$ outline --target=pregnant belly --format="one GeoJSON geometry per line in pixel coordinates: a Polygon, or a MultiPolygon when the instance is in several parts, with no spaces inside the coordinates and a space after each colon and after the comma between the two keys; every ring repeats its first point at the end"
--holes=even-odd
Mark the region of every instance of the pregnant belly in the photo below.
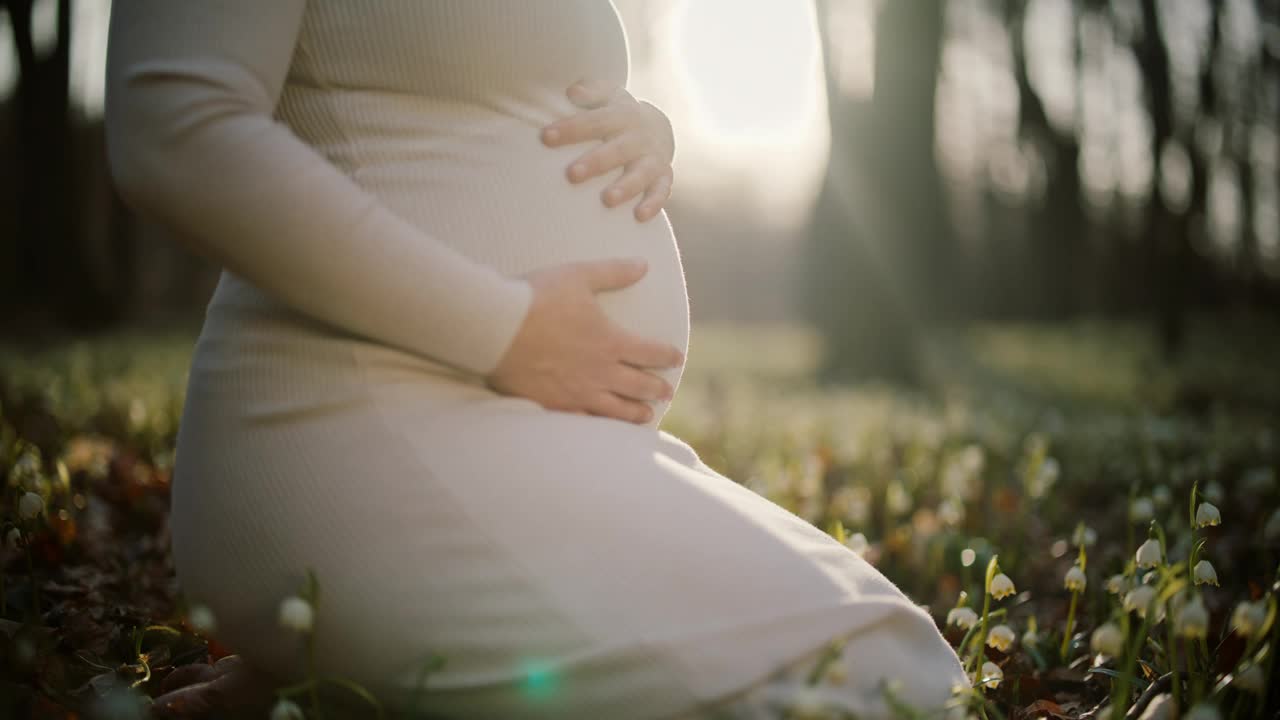
{"type": "MultiPolygon", "coordinates": [[[[511,276],[565,262],[611,258],[641,257],[648,262],[648,273],[632,286],[596,295],[604,310],[620,327],[646,338],[667,342],[687,352],[689,336],[689,306],[684,274],[675,235],[665,211],[642,223],[632,215],[638,197],[610,209],[600,201],[603,190],[623,174],[621,167],[576,185],[564,173],[571,162],[597,145],[598,141],[556,148],[545,147],[538,138],[539,125],[500,117],[467,125],[467,132],[434,139],[398,139],[392,134],[380,134],[381,140],[361,140],[361,165],[351,172],[357,182],[407,220],[468,256],[511,276]]],[[[682,367],[653,371],[677,386],[682,367]]],[[[665,411],[665,404],[654,403],[656,419],[665,411]]]]}

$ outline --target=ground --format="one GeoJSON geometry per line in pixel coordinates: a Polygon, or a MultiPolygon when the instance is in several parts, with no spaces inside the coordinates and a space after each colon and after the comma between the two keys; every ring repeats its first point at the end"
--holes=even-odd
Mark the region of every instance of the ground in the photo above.
{"type": "MultiPolygon", "coordinates": [[[[929,610],[975,672],[975,687],[957,695],[947,717],[1097,718],[1114,705],[1131,716],[1168,717],[1172,702],[1201,719],[1274,716],[1280,701],[1271,678],[1280,629],[1275,620],[1280,545],[1280,379],[1276,335],[1211,319],[1201,322],[1178,363],[1161,362],[1140,325],[1083,324],[1066,327],[987,327],[934,335],[923,349],[931,381],[915,391],[880,386],[820,387],[812,380],[820,342],[803,328],[694,328],[687,372],[663,428],[690,442],[708,464],[843,539],[929,610]],[[1008,596],[987,579],[1001,573],[1014,585],[1008,596]],[[1148,536],[1155,566],[1137,568],[1148,536]],[[1155,589],[1154,600],[1141,596],[1143,582],[1155,589]]],[[[217,643],[216,621],[184,603],[168,555],[167,497],[192,329],[119,333],[93,339],[0,348],[0,477],[5,478],[0,621],[0,717],[147,717],[150,700],[192,680],[209,679],[228,650],[217,643]]],[[[308,686],[280,689],[303,709],[312,699],[308,686]]],[[[295,614],[303,663],[307,625],[295,614]]],[[[940,709],[900,708],[902,716],[918,717],[940,709]]],[[[794,709],[792,717],[823,717],[820,709],[794,709]]],[[[829,673],[815,683],[839,682],[829,673]]]]}

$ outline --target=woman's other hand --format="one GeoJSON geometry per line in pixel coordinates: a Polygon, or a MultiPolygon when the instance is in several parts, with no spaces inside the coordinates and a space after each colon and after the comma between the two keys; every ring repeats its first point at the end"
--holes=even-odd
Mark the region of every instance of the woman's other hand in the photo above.
{"type": "Polygon", "coordinates": [[[625,88],[583,78],[569,87],[565,93],[577,105],[588,110],[556,121],[542,128],[543,144],[554,147],[599,139],[604,142],[578,158],[567,169],[569,181],[577,183],[624,165],[626,169],[622,176],[603,190],[602,201],[608,207],[615,207],[643,192],[643,197],[634,209],[636,220],[643,222],[655,217],[670,196],[673,182],[674,134],[669,120],[663,112],[649,102],[637,100],[625,88]]]}
{"type": "Polygon", "coordinates": [[[485,378],[487,386],[501,393],[528,398],[549,409],[606,416],[640,424],[650,421],[653,411],[649,402],[671,398],[674,390],[668,382],[645,368],[678,367],[683,361],[683,353],[674,346],[637,337],[616,326],[606,315],[595,298],[595,292],[624,288],[638,281],[648,269],[642,261],[610,259],[568,263],[541,268],[523,275],[533,288],[532,304],[519,331],[495,370],[485,378]]]}

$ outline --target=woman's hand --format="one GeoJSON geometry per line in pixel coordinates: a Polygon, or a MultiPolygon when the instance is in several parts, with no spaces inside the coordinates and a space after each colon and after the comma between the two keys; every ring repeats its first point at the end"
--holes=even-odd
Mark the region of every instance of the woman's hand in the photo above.
{"type": "Polygon", "coordinates": [[[673,389],[668,382],[643,368],[678,367],[683,361],[683,353],[674,346],[637,337],[617,327],[606,315],[595,299],[595,292],[623,288],[639,280],[648,269],[642,262],[618,259],[566,263],[542,268],[523,275],[534,289],[533,300],[523,324],[496,369],[485,378],[487,386],[501,393],[528,398],[549,409],[606,416],[643,425],[653,417],[649,401],[672,398],[673,389]]]}
{"type": "Polygon", "coordinates": [[[670,196],[673,178],[671,166],[675,151],[673,130],[666,115],[650,102],[637,100],[624,88],[584,78],[568,88],[566,94],[577,105],[588,110],[552,123],[542,129],[543,144],[554,147],[598,139],[606,141],[578,158],[568,169],[569,181],[577,183],[621,166],[626,168],[624,174],[603,191],[602,200],[607,207],[614,207],[643,192],[644,196],[633,212],[637,220],[643,222],[655,217],[670,196]]]}

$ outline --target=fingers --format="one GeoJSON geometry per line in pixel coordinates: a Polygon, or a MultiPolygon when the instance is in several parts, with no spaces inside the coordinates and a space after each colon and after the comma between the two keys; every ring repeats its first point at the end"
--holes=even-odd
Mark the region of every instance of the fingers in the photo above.
{"type": "Polygon", "coordinates": [[[622,361],[640,368],[656,368],[679,367],[684,361],[684,355],[677,347],[664,343],[652,341],[632,336],[627,336],[622,343],[620,355],[622,361]]]}
{"type": "Polygon", "coordinates": [[[608,138],[624,129],[627,125],[627,118],[615,105],[608,105],[560,119],[544,127],[541,134],[543,142],[549,146],[569,145],[587,141],[608,138]]]}
{"type": "Polygon", "coordinates": [[[625,165],[645,156],[651,151],[650,143],[645,137],[636,133],[624,133],[600,145],[576,160],[568,169],[568,177],[571,182],[580,182],[617,167],[625,165]]]}
{"type": "Polygon", "coordinates": [[[582,107],[593,108],[602,106],[608,103],[617,95],[624,93],[631,95],[625,89],[600,80],[583,78],[568,87],[566,95],[576,104],[582,107]]]}
{"type": "Polygon", "coordinates": [[[670,198],[672,186],[672,175],[669,169],[649,184],[642,200],[635,209],[635,218],[642,223],[654,217],[670,198]]]}
{"type": "Polygon", "coordinates": [[[625,365],[618,365],[614,372],[610,383],[611,391],[625,398],[641,401],[658,400],[666,400],[671,398],[673,390],[667,381],[650,372],[625,365]]]}
{"type": "Polygon", "coordinates": [[[653,416],[653,409],[646,403],[622,398],[610,392],[603,392],[597,395],[589,410],[591,414],[606,416],[638,424],[648,422],[653,416]]]}
{"type": "Polygon", "coordinates": [[[607,207],[614,207],[638,195],[651,185],[663,174],[663,169],[652,156],[644,156],[627,165],[627,171],[616,181],[609,186],[602,194],[602,200],[607,207]]]}
{"type": "Polygon", "coordinates": [[[639,280],[647,272],[648,266],[647,262],[642,259],[608,259],[596,261],[587,261],[576,264],[578,271],[583,274],[590,289],[595,292],[618,289],[629,286],[639,280]]]}

